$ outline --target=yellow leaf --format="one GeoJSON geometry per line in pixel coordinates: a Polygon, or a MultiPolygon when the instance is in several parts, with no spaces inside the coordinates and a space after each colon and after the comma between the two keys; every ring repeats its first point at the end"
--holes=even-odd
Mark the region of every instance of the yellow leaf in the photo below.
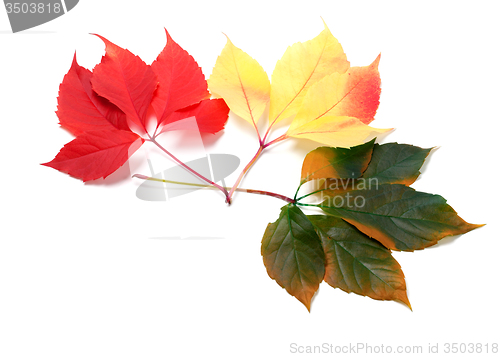
{"type": "Polygon", "coordinates": [[[289,130],[286,135],[290,137],[305,138],[331,146],[349,148],[372,138],[378,134],[393,130],[391,129],[379,129],[368,126],[358,119],[353,117],[341,116],[323,116],[323,117],[305,124],[293,130],[289,130]]]}
{"type": "Polygon", "coordinates": [[[298,111],[307,92],[310,87],[324,77],[334,72],[343,73],[349,68],[349,63],[343,50],[340,44],[330,31],[325,24],[325,28],[318,36],[313,39],[303,43],[299,42],[287,48],[282,58],[277,63],[272,75],[270,110],[269,117],[271,125],[272,124],[288,117],[295,115],[298,111]]]}
{"type": "Polygon", "coordinates": [[[266,73],[256,60],[240,49],[232,44],[228,38],[225,46],[217,60],[212,73],[208,81],[209,88],[212,93],[224,99],[231,110],[236,114],[249,122],[254,126],[264,111],[269,100],[270,96],[270,84],[269,79],[266,73]]]}

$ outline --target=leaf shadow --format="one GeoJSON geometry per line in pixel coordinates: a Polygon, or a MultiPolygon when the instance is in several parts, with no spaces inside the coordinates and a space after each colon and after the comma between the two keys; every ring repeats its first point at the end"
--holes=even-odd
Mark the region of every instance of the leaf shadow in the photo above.
{"type": "Polygon", "coordinates": [[[425,248],[425,250],[431,249],[435,249],[440,247],[449,245],[454,244],[456,240],[465,234],[466,233],[462,234],[450,236],[445,237],[441,239],[434,245],[425,248]]]}
{"type": "Polygon", "coordinates": [[[225,131],[224,129],[214,134],[208,133],[200,133],[203,144],[206,150],[207,149],[212,148],[224,133],[225,131]]]}
{"type": "Polygon", "coordinates": [[[314,303],[314,302],[317,297],[319,293],[322,288],[322,285],[327,283],[324,281],[323,281],[319,284],[318,288],[314,294],[311,298],[309,312],[310,314],[315,304],[314,303]]]}

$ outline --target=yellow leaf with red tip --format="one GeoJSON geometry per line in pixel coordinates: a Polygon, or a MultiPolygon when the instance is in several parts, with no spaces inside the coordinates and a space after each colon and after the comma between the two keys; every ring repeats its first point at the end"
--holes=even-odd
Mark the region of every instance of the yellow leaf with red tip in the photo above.
{"type": "Polygon", "coordinates": [[[377,129],[366,125],[373,120],[379,104],[380,92],[380,76],[378,70],[379,56],[370,66],[362,67],[354,67],[342,74],[334,73],[327,76],[312,86],[305,97],[301,107],[287,132],[287,136],[311,139],[329,145],[339,147],[347,147],[355,145],[365,140],[372,134],[382,133],[392,129],[377,129]]]}

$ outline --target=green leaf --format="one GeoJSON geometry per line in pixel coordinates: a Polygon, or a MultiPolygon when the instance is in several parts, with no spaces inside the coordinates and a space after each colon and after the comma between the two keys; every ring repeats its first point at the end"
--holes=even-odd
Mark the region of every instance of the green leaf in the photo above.
{"type": "Polygon", "coordinates": [[[268,275],[289,293],[303,303],[309,311],[312,297],[317,290],[325,275],[325,258],[320,239],[311,223],[300,209],[294,205],[287,205],[282,207],[280,216],[275,222],[268,225],[263,237],[261,251],[268,275]]]}
{"type": "Polygon", "coordinates": [[[327,214],[341,218],[354,226],[367,235],[379,241],[389,249],[407,251],[422,249],[435,244],[445,236],[462,234],[481,226],[468,223],[462,220],[442,196],[419,192],[400,184],[384,184],[362,190],[355,190],[347,192],[340,192],[325,199],[320,206],[327,214]]]}
{"type": "Polygon", "coordinates": [[[419,147],[405,144],[391,143],[380,145],[376,143],[373,149],[373,154],[370,162],[366,170],[363,175],[363,178],[376,178],[379,184],[391,183],[398,184],[403,184],[407,186],[411,185],[417,178],[420,174],[419,170],[423,164],[431,149],[423,149],[419,147]]]}
{"type": "Polygon", "coordinates": [[[322,242],[326,258],[326,266],[325,281],[334,288],[339,288],[349,293],[353,292],[357,294],[379,300],[394,300],[402,302],[412,309],[407,296],[404,275],[399,264],[392,256],[390,251],[378,242],[368,237],[341,219],[336,217],[320,215],[308,215],[307,217],[315,227],[322,242]]]}
{"type": "Polygon", "coordinates": [[[369,142],[354,147],[348,148],[320,147],[308,153],[304,160],[301,175],[301,185],[310,180],[326,178],[339,179],[350,179],[360,177],[367,167],[371,157],[375,139],[369,142]]]}

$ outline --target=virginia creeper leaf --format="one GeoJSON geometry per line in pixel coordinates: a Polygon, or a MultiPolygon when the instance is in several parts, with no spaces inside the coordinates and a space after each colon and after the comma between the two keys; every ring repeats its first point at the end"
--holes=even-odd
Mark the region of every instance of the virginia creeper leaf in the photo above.
{"type": "Polygon", "coordinates": [[[196,117],[197,128],[195,128],[201,132],[211,133],[213,134],[221,130],[227,121],[229,110],[228,106],[223,99],[208,99],[188,107],[184,108],[173,113],[169,116],[165,122],[161,132],[174,130],[189,130],[194,129],[191,125],[185,126],[182,124],[182,120],[192,117],[196,117]],[[172,123],[178,124],[173,127],[172,123]]]}
{"type": "Polygon", "coordinates": [[[210,97],[207,87],[207,83],[201,69],[191,55],[177,44],[171,37],[165,28],[167,39],[167,44],[157,58],[150,66],[158,78],[159,83],[151,103],[157,116],[158,121],[157,126],[159,126],[174,112],[178,110],[195,104],[210,97]]]}
{"type": "Polygon", "coordinates": [[[91,130],[111,130],[116,129],[129,130],[126,120],[125,114],[113,104],[104,98],[100,97],[92,90],[91,81],[92,73],[85,68],[78,65],[75,54],[70,70],[65,76],[59,88],[58,105],[57,114],[61,125],[75,135],[91,130]]]}
{"type": "Polygon", "coordinates": [[[304,98],[310,87],[324,77],[335,72],[342,73],[346,72],[349,67],[349,63],[343,50],[340,44],[330,31],[325,24],[325,28],[318,36],[311,40],[303,43],[299,42],[287,48],[283,56],[277,63],[272,75],[271,84],[270,107],[269,119],[271,123],[276,122],[294,115],[298,112],[304,98]]]}
{"type": "Polygon", "coordinates": [[[353,225],[362,232],[380,242],[389,249],[405,251],[419,250],[434,245],[443,237],[465,233],[482,225],[470,224],[461,219],[444,198],[440,196],[416,191],[409,187],[399,184],[392,184],[372,185],[367,183],[364,189],[358,189],[346,192],[341,192],[326,198],[321,207],[327,214],[341,218],[353,225]]]}
{"type": "Polygon", "coordinates": [[[158,83],[158,79],[152,69],[137,56],[126,50],[114,44],[101,36],[96,35],[106,44],[106,53],[103,57],[101,63],[94,68],[94,74],[92,78],[92,85],[94,90],[101,96],[105,97],[117,106],[140,128],[145,130],[147,111],[158,83]]]}
{"type": "Polygon", "coordinates": [[[311,299],[322,281],[325,273],[325,258],[321,242],[311,223],[300,209],[293,204],[282,207],[280,216],[275,222],[268,225],[263,237],[261,250],[265,266],[270,277],[274,280],[289,293],[300,301],[310,310],[311,299]]]}
{"type": "Polygon", "coordinates": [[[127,161],[130,155],[138,149],[144,141],[141,137],[131,131],[115,130],[86,131],[64,146],[52,161],[42,164],[63,172],[67,173],[84,181],[94,180],[102,177],[105,178],[115,171],[127,161]]]}
{"type": "Polygon", "coordinates": [[[307,215],[308,218],[314,226],[322,242],[325,253],[326,263],[325,281],[334,288],[339,288],[349,293],[351,292],[379,300],[396,300],[402,302],[412,309],[407,296],[404,275],[399,264],[392,256],[391,251],[378,242],[366,236],[349,224],[336,217],[321,215],[307,215]]]}
{"type": "Polygon", "coordinates": [[[208,81],[209,86],[212,93],[224,98],[232,111],[236,114],[255,126],[260,117],[263,113],[270,98],[270,83],[267,75],[258,62],[233,44],[228,38],[226,44],[218,58],[208,81]]]}
{"type": "Polygon", "coordinates": [[[383,145],[375,144],[373,150],[373,154],[369,165],[363,175],[364,178],[377,178],[378,184],[391,183],[403,184],[407,186],[411,185],[417,178],[420,174],[419,170],[423,164],[431,149],[423,149],[419,147],[405,144],[392,143],[382,144],[383,145]]]}
{"type": "Polygon", "coordinates": [[[311,86],[304,98],[303,102],[286,135],[301,138],[305,138],[338,147],[347,145],[351,147],[352,139],[356,143],[367,138],[371,133],[384,132],[392,129],[378,129],[367,126],[373,119],[379,104],[380,90],[380,76],[378,70],[379,56],[370,66],[350,68],[346,73],[332,73],[311,86]],[[338,135],[328,135],[339,131],[338,135]],[[351,137],[352,132],[356,135],[351,137]],[[348,132],[344,132],[347,128],[348,132]]]}
{"type": "Polygon", "coordinates": [[[303,163],[301,175],[301,184],[311,180],[327,178],[334,179],[349,179],[360,177],[367,168],[371,158],[375,140],[374,139],[364,144],[349,148],[320,147],[310,152],[306,155],[303,163]]]}

